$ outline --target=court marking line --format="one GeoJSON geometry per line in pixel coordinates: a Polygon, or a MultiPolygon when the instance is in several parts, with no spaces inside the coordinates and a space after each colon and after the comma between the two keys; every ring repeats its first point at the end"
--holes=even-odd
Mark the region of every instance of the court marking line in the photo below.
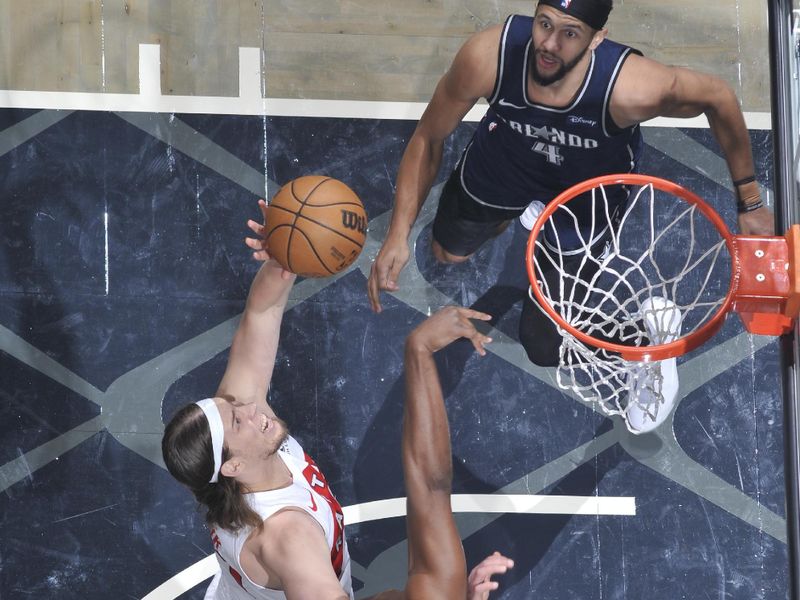
{"type": "MultiPolygon", "coordinates": [[[[271,116],[405,120],[418,121],[427,106],[427,102],[405,102],[272,98],[263,98],[262,90],[261,48],[239,47],[239,85],[238,96],[204,96],[162,95],[160,75],[161,71],[160,48],[159,44],[139,44],[139,94],[112,93],[0,90],[0,108],[11,108],[129,112],[235,115],[248,116],[271,116]]],[[[693,118],[656,118],[642,124],[647,127],[710,128],[705,115],[693,118]]],[[[767,112],[746,112],[745,119],[748,129],[772,130],[771,114],[767,112]]],[[[479,122],[483,117],[488,105],[481,103],[472,108],[464,118],[464,122],[479,122]]]]}
{"type": "MultiPolygon", "coordinates": [[[[510,494],[455,494],[450,497],[453,513],[503,513],[526,514],[557,514],[603,516],[636,516],[635,497],[546,495],[510,494]]],[[[211,554],[184,569],[144,596],[142,600],[173,600],[219,572],[219,567],[215,554],[211,554]]],[[[343,508],[345,523],[350,526],[363,523],[406,515],[406,497],[400,497],[347,506],[343,508]]]]}

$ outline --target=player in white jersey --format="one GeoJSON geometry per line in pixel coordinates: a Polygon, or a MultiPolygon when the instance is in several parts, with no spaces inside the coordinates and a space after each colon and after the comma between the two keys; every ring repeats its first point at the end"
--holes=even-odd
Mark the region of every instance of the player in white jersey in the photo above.
{"type": "MultiPolygon", "coordinates": [[[[205,598],[214,600],[267,599],[353,600],[349,564],[341,507],[331,492],[322,473],[294,439],[288,435],[285,423],[277,417],[265,399],[276,357],[281,322],[294,276],[269,259],[261,241],[252,239],[247,242],[256,250],[255,257],[265,261],[252,283],[246,306],[232,343],[227,367],[215,396],[187,406],[177,412],[166,427],[162,445],[163,456],[170,473],[193,492],[198,501],[204,505],[221,569],[209,588],[205,598]]],[[[264,228],[251,220],[248,224],[260,237],[264,228]]]]}
{"type": "MultiPolygon", "coordinates": [[[[286,509],[301,509],[315,520],[322,529],[331,554],[331,563],[344,590],[351,590],[350,561],[343,535],[343,515],[341,507],[331,492],[321,471],[293,437],[289,436],[279,449],[277,453],[291,473],[293,481],[289,486],[274,490],[254,492],[249,495],[250,506],[263,521],[286,509]]],[[[247,526],[235,532],[224,529],[212,528],[211,535],[221,569],[205,596],[209,600],[234,600],[241,597],[241,589],[254,598],[269,600],[281,600],[287,597],[282,591],[265,588],[251,579],[242,565],[242,551],[253,529],[247,526]]]]}
{"type": "MultiPolygon", "coordinates": [[[[267,600],[352,600],[350,561],[345,539],[342,509],[317,466],[298,444],[265,400],[274,365],[282,316],[295,277],[270,260],[263,238],[264,227],[250,220],[248,224],[261,239],[247,239],[257,259],[265,261],[252,284],[244,313],[234,338],[226,371],[215,396],[189,405],[177,412],[166,428],[161,449],[170,474],[187,486],[208,510],[207,517],[220,569],[206,592],[206,600],[262,599],[267,600]]],[[[402,449],[408,501],[409,577],[405,591],[385,591],[379,598],[485,600],[498,584],[490,579],[514,566],[512,561],[496,552],[477,565],[467,578],[463,551],[450,509],[450,439],[433,353],[461,336],[469,338],[481,354],[488,339],[477,332],[468,319],[489,317],[468,309],[448,307],[427,320],[410,335],[406,344],[407,397],[402,449]]]]}

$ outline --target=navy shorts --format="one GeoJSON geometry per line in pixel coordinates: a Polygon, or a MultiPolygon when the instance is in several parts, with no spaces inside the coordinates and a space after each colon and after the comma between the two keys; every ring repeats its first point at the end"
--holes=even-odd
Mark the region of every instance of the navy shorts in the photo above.
{"type": "Polygon", "coordinates": [[[449,253],[456,256],[468,256],[474,253],[486,242],[500,233],[508,221],[522,214],[526,208],[504,210],[485,206],[477,202],[464,190],[460,180],[460,168],[456,167],[442,190],[437,211],[433,224],[433,239],[437,242],[449,253]]]}

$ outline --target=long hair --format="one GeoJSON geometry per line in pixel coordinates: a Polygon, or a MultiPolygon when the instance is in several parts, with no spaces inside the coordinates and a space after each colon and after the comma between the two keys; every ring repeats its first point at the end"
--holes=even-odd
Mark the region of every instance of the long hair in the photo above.
{"type": "MultiPolygon", "coordinates": [[[[206,522],[211,526],[218,526],[224,529],[235,532],[246,526],[257,528],[262,527],[262,521],[258,514],[252,510],[243,494],[244,488],[239,482],[220,473],[216,483],[209,483],[214,467],[212,444],[208,422],[199,406],[193,403],[185,406],[176,413],[167,425],[162,440],[162,453],[164,461],[171,475],[178,481],[190,489],[199,503],[206,507],[206,522]]],[[[230,457],[227,448],[223,447],[222,456],[223,464],[230,457]]]]}

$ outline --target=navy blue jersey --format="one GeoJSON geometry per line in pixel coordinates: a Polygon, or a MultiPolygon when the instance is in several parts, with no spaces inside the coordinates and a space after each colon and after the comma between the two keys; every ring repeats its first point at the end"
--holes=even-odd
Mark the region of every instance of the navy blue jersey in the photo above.
{"type": "Polygon", "coordinates": [[[609,114],[609,102],[616,78],[627,56],[636,50],[606,39],[591,53],[589,66],[583,84],[571,102],[565,108],[532,103],[527,94],[528,61],[533,60],[532,17],[513,15],[506,20],[501,37],[497,78],[487,111],[465,151],[461,163],[461,181],[464,188],[475,201],[485,206],[520,210],[535,200],[546,203],[566,188],[592,177],[607,174],[634,171],[642,148],[641,134],[638,125],[620,130],[612,121],[609,114]]]}

